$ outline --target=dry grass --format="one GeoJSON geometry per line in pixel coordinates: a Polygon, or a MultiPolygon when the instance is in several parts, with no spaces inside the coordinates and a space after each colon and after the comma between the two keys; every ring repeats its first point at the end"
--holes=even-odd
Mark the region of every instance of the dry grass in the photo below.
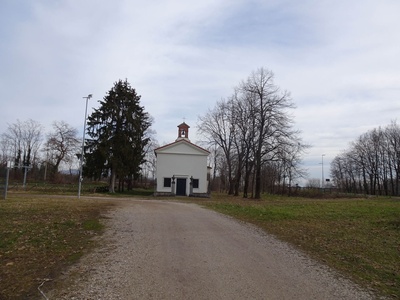
{"type": "Polygon", "coordinates": [[[76,198],[35,196],[17,196],[10,194],[8,199],[0,201],[0,294],[0,299],[32,299],[39,298],[39,292],[37,288],[44,280],[56,278],[65,267],[77,261],[81,256],[92,248],[95,243],[93,238],[101,233],[104,226],[101,222],[104,212],[110,207],[111,203],[103,200],[85,200],[76,198]]]}

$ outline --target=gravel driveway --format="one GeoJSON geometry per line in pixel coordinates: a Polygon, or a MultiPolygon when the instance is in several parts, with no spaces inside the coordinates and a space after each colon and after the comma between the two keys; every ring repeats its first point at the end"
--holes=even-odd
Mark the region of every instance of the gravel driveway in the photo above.
{"type": "Polygon", "coordinates": [[[371,295],[327,268],[317,263],[295,249],[254,227],[193,204],[153,200],[120,200],[117,208],[109,213],[108,228],[102,238],[103,246],[83,259],[65,274],[65,281],[68,288],[48,293],[49,299],[308,299],[373,299],[371,295]]]}

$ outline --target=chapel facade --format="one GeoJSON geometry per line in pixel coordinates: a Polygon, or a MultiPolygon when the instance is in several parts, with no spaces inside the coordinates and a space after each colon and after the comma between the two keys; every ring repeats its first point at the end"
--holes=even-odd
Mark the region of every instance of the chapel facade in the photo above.
{"type": "Polygon", "coordinates": [[[203,148],[190,142],[189,137],[189,128],[191,127],[184,122],[178,126],[178,134],[177,139],[173,142],[155,149],[156,161],[156,196],[184,196],[205,197],[209,196],[209,168],[207,164],[207,159],[210,152],[203,148]]]}

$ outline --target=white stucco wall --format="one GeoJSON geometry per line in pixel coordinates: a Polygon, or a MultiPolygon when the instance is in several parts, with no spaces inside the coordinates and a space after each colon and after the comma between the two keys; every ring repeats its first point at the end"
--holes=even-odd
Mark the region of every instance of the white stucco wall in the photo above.
{"type": "Polygon", "coordinates": [[[171,178],[175,175],[175,178],[186,178],[186,194],[189,195],[190,187],[190,177],[192,177],[199,180],[199,188],[193,189],[193,193],[207,193],[207,155],[196,149],[186,144],[178,144],[171,148],[165,149],[157,153],[157,165],[156,169],[157,187],[157,192],[171,192],[171,187],[164,187],[164,178],[171,178]]]}

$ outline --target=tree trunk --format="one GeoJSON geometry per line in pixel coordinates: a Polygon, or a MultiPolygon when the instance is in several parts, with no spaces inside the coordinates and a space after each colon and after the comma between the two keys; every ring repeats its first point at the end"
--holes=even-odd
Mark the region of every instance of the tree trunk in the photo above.
{"type": "Polygon", "coordinates": [[[111,169],[111,173],[109,187],[109,192],[111,193],[115,193],[115,186],[116,174],[115,169],[113,166],[111,169]]]}
{"type": "Polygon", "coordinates": [[[260,199],[261,197],[261,165],[257,165],[256,169],[255,184],[255,191],[254,198],[256,199],[260,199]]]}
{"type": "Polygon", "coordinates": [[[234,196],[238,196],[239,194],[240,184],[242,172],[242,162],[240,157],[239,156],[239,161],[238,163],[237,170],[235,178],[234,195],[234,196]]]}
{"type": "Polygon", "coordinates": [[[252,171],[252,167],[251,163],[246,163],[245,174],[244,186],[243,191],[243,198],[248,198],[248,191],[250,183],[250,176],[252,171]]]}
{"type": "Polygon", "coordinates": [[[228,195],[233,195],[234,193],[234,187],[235,183],[234,179],[231,178],[231,176],[228,177],[230,177],[229,182],[229,186],[228,195]]]}

